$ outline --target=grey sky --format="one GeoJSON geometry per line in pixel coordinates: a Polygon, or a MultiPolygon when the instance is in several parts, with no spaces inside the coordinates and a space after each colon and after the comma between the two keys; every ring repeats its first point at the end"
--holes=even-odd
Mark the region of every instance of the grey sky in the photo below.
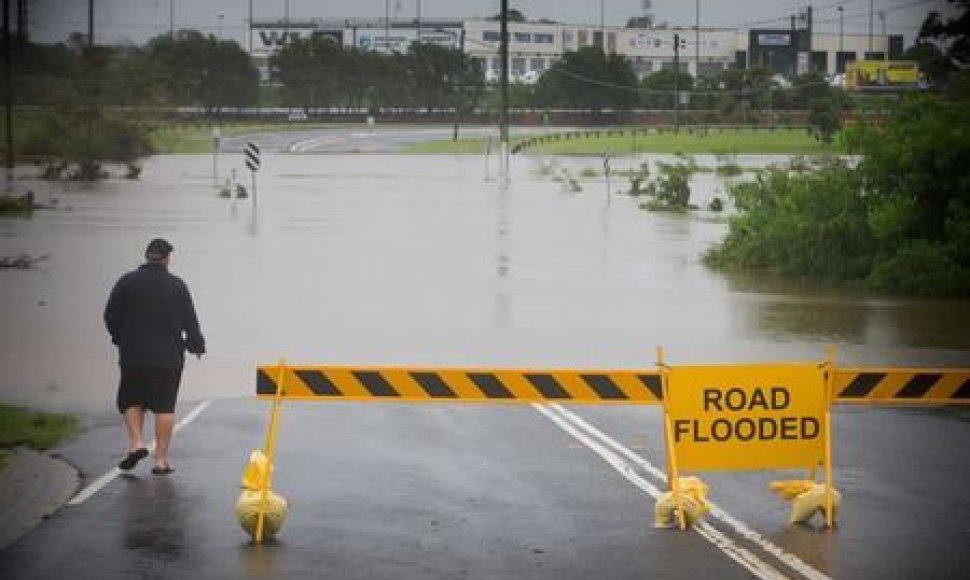
{"type": "MultiPolygon", "coordinates": [[[[95,0],[95,37],[98,42],[113,43],[125,41],[140,43],[169,30],[170,2],[174,2],[175,28],[192,28],[235,39],[245,46],[245,29],[251,0],[95,0]]],[[[814,5],[816,30],[837,33],[840,20],[835,6],[843,5],[845,33],[868,33],[870,0],[818,0],[813,3],[801,0],[699,0],[701,26],[746,28],[753,27],[788,27],[790,15],[814,5]]],[[[499,11],[500,0],[252,0],[254,19],[282,18],[288,4],[290,18],[323,17],[384,17],[386,5],[401,18],[414,18],[420,2],[422,18],[492,16],[499,11]]],[[[563,22],[599,24],[601,4],[607,24],[622,25],[630,16],[643,14],[642,0],[509,0],[510,7],[520,10],[530,19],[547,18],[563,22]]],[[[73,31],[87,31],[88,0],[30,0],[30,29],[33,40],[44,42],[62,41],[73,31]]],[[[885,10],[887,33],[905,35],[907,44],[911,43],[920,24],[930,10],[948,11],[946,0],[871,0],[874,7],[873,32],[878,35],[883,30],[878,13],[885,10]]],[[[666,22],[671,25],[694,26],[696,2],[688,0],[652,0],[652,12],[657,23],[666,22]]]]}

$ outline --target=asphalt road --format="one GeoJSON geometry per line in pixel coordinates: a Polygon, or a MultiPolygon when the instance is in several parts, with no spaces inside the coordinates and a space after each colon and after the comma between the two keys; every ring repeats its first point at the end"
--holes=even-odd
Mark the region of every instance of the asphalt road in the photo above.
{"type": "MultiPolygon", "coordinates": [[[[970,572],[970,506],[964,490],[970,471],[970,409],[839,409],[835,418],[836,481],[845,498],[837,530],[787,524],[788,508],[767,489],[767,481],[800,474],[771,472],[705,474],[714,501],[730,516],[708,517],[708,526],[686,532],[653,528],[653,490],[663,486],[655,471],[664,464],[658,407],[572,407],[286,403],[281,417],[275,489],[289,499],[292,508],[277,542],[254,548],[231,513],[239,490],[239,477],[250,450],[262,445],[269,405],[253,400],[215,399],[177,434],[173,457],[177,472],[169,477],[151,476],[147,460],[131,474],[112,479],[80,505],[66,507],[0,554],[0,578],[53,578],[608,578],[966,578],[970,572]]],[[[86,486],[111,469],[123,434],[114,417],[105,417],[61,453],[83,471],[86,486]]],[[[197,403],[183,403],[178,411],[183,418],[197,403]]]]}

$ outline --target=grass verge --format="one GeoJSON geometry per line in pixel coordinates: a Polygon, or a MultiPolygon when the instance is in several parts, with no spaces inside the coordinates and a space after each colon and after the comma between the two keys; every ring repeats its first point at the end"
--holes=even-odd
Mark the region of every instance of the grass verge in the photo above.
{"type": "Polygon", "coordinates": [[[0,405],[0,471],[6,466],[7,458],[4,451],[18,446],[25,446],[38,450],[46,450],[55,446],[77,432],[79,428],[78,420],[75,416],[68,414],[52,414],[33,412],[21,407],[0,405]]]}

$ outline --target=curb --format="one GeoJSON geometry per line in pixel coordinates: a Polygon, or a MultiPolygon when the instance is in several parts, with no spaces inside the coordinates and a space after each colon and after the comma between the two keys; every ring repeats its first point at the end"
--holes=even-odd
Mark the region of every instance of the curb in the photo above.
{"type": "Polygon", "coordinates": [[[77,470],[66,462],[48,454],[19,447],[10,452],[10,463],[0,474],[0,549],[4,549],[31,530],[35,526],[52,515],[77,492],[81,479],[77,470]]]}

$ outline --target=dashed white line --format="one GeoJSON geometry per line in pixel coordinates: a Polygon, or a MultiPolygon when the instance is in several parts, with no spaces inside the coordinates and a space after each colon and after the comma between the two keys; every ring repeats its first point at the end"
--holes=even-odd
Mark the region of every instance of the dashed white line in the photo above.
{"type": "MultiPolygon", "coordinates": [[[[642,469],[661,482],[666,482],[666,475],[663,471],[610,437],[574,413],[556,404],[533,404],[534,408],[593,451],[629,481],[656,500],[662,492],[638,474],[631,463],[642,469]]],[[[712,504],[710,515],[724,523],[740,536],[756,545],[802,576],[810,580],[832,580],[829,576],[814,568],[793,554],[789,553],[770,541],[718,506],[712,504]]],[[[706,522],[700,522],[692,527],[700,535],[723,551],[728,556],[760,578],[787,578],[781,572],[706,522]]]]}
{"type": "MultiPolygon", "coordinates": [[[[117,467],[114,467],[82,490],[67,502],[67,506],[75,506],[83,504],[84,502],[106,486],[122,473],[117,467]]],[[[211,400],[205,400],[192,409],[192,411],[174,425],[173,433],[176,433],[195,419],[209,406],[211,400]]],[[[150,453],[154,451],[156,444],[154,440],[147,447],[150,453]]]]}

